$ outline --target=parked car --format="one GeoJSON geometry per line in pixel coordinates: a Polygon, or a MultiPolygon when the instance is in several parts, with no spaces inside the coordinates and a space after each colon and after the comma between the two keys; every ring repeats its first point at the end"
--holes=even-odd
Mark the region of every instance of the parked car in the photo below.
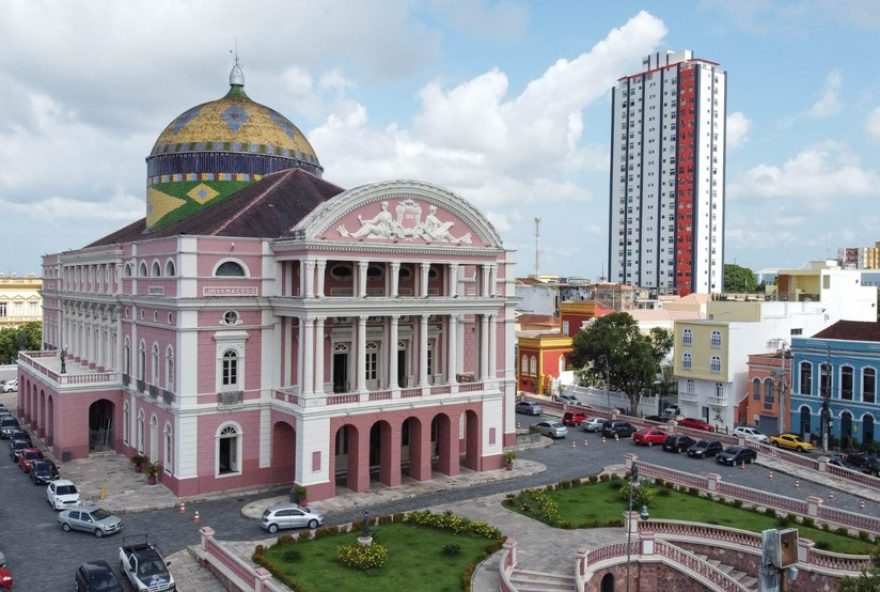
{"type": "Polygon", "coordinates": [[[520,401],[515,404],[515,413],[523,413],[529,415],[536,416],[541,414],[543,410],[540,404],[530,401],[520,401]]]}
{"type": "Polygon", "coordinates": [[[665,407],[662,413],[665,417],[669,419],[677,417],[680,413],[680,409],[678,405],[672,404],[665,407]]]}
{"type": "Polygon", "coordinates": [[[657,415],[650,415],[645,417],[644,418],[645,421],[658,422],[666,423],[668,421],[666,417],[661,416],[657,415]]]}
{"type": "Polygon", "coordinates": [[[30,448],[34,447],[30,434],[24,431],[18,430],[11,433],[10,440],[23,440],[28,442],[30,448]]]}
{"type": "Polygon", "coordinates": [[[47,488],[47,502],[56,510],[61,510],[75,506],[80,505],[80,495],[74,483],[68,480],[61,479],[50,482],[47,488]]]}
{"type": "Polygon", "coordinates": [[[609,438],[630,438],[635,431],[635,428],[627,422],[618,420],[606,420],[603,425],[602,430],[602,435],[609,438]]]}
{"type": "Polygon", "coordinates": [[[580,401],[573,396],[569,395],[558,395],[554,398],[557,402],[570,405],[581,405],[580,401]]]}
{"type": "Polygon", "coordinates": [[[745,447],[731,446],[726,449],[717,455],[716,460],[717,463],[733,466],[737,466],[743,464],[750,464],[757,459],[757,453],[753,450],[745,447]]]}
{"type": "Polygon", "coordinates": [[[19,467],[23,472],[28,473],[31,469],[33,462],[37,460],[41,460],[45,458],[43,454],[39,449],[33,448],[26,448],[18,455],[18,463],[19,467]]]}
{"type": "Polygon", "coordinates": [[[581,428],[585,431],[590,432],[594,432],[601,431],[603,425],[606,420],[605,418],[592,416],[584,420],[581,424],[581,428]]]}
{"type": "Polygon", "coordinates": [[[86,532],[92,532],[98,538],[121,531],[124,525],[122,519],[101,508],[82,506],[64,510],[58,515],[57,520],[65,532],[72,530],[78,530],[86,532]]]}
{"type": "Polygon", "coordinates": [[[261,519],[261,527],[266,530],[271,534],[275,533],[280,529],[307,527],[313,529],[322,524],[324,519],[320,513],[314,512],[307,508],[294,503],[288,503],[273,506],[265,510],[261,519]]]}
{"type": "Polygon", "coordinates": [[[60,475],[56,465],[50,460],[44,459],[34,461],[29,474],[31,481],[36,485],[43,484],[47,484],[52,481],[59,479],[60,475]]]}
{"type": "Polygon", "coordinates": [[[687,451],[687,456],[695,458],[703,458],[711,456],[714,456],[723,451],[723,447],[720,441],[714,441],[700,440],[689,448],[687,451]]]}
{"type": "Polygon", "coordinates": [[[582,412],[569,412],[564,412],[562,419],[563,425],[568,426],[575,427],[581,425],[587,418],[586,414],[582,412]]]}
{"type": "Polygon", "coordinates": [[[674,434],[668,436],[664,442],[662,447],[664,451],[678,453],[688,450],[692,445],[696,444],[696,440],[686,435],[674,434]]]}
{"type": "Polygon", "coordinates": [[[3,385],[2,390],[3,393],[18,392],[18,384],[17,377],[8,381],[3,385]]]}
{"type": "Polygon", "coordinates": [[[0,567],[0,590],[11,590],[13,585],[14,580],[11,572],[4,568],[0,567]]]}
{"type": "Polygon", "coordinates": [[[745,426],[739,426],[734,428],[732,435],[760,442],[765,444],[769,442],[769,437],[756,429],[756,428],[745,426]]]}
{"type": "Polygon", "coordinates": [[[20,431],[20,425],[17,419],[9,414],[0,418],[0,438],[5,439],[11,438],[12,433],[16,431],[20,431]]]}
{"type": "Polygon", "coordinates": [[[552,438],[566,438],[568,431],[567,427],[560,422],[556,421],[542,421],[535,424],[534,425],[538,432],[545,436],[552,438]]]}
{"type": "Polygon", "coordinates": [[[634,433],[632,437],[634,443],[638,445],[653,446],[656,444],[661,445],[664,443],[668,436],[667,432],[654,428],[643,428],[634,433]]]}
{"type": "Polygon", "coordinates": [[[857,452],[846,455],[845,460],[850,463],[857,466],[861,472],[880,477],[880,459],[875,453],[857,452]]]}
{"type": "Polygon", "coordinates": [[[11,440],[9,444],[9,451],[11,460],[17,464],[19,455],[23,451],[30,448],[30,446],[28,442],[24,440],[11,440]]]}
{"type": "Polygon", "coordinates": [[[77,568],[75,576],[75,587],[78,592],[123,592],[122,583],[112,569],[108,562],[101,560],[97,560],[84,563],[77,568]]]}
{"type": "Polygon", "coordinates": [[[858,472],[861,471],[861,464],[856,464],[848,460],[850,455],[845,456],[839,455],[834,455],[829,458],[828,463],[832,465],[858,472]]]}
{"type": "Polygon", "coordinates": [[[177,589],[174,579],[168,568],[171,563],[164,558],[156,545],[150,542],[148,535],[144,534],[131,537],[124,537],[119,553],[120,563],[124,574],[128,579],[135,590],[155,592],[173,592],[177,589]]]}
{"type": "Polygon", "coordinates": [[[684,418],[679,421],[679,426],[710,432],[714,432],[715,430],[714,426],[700,419],[694,418],[684,418]]]}
{"type": "Polygon", "coordinates": [[[809,452],[813,450],[813,446],[808,442],[801,440],[796,434],[789,433],[785,433],[770,437],[770,443],[779,449],[780,447],[801,452],[809,452]]]}

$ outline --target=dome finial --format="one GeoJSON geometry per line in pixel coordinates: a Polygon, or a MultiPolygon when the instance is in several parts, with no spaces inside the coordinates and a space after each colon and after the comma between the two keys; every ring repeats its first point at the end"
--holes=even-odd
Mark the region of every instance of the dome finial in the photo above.
{"type": "MultiPolygon", "coordinates": [[[[234,65],[231,71],[229,80],[231,86],[244,87],[245,81],[243,71],[240,65],[237,47],[237,40],[236,38],[234,54],[234,65]]],[[[231,49],[229,53],[234,53],[231,49]]]]}

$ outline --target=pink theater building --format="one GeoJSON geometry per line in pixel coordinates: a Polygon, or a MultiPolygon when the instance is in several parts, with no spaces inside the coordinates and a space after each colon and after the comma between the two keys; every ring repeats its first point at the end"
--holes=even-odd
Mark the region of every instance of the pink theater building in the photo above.
{"type": "Polygon", "coordinates": [[[242,71],[236,64],[227,96],[186,110],[163,131],[147,160],[147,216],[83,248],[44,257],[44,351],[19,354],[19,412],[62,461],[110,449],[129,456],[139,454],[161,464],[161,482],[181,496],[229,489],[295,483],[306,487],[310,501],[335,496],[338,486],[367,492],[374,480],[394,487],[404,479],[430,480],[434,472],[450,475],[501,468],[503,446],[515,442],[513,352],[513,261],[490,222],[466,200],[439,186],[413,181],[386,181],[346,190],[322,180],[323,167],[300,130],[280,114],[246,97],[242,71]]]}

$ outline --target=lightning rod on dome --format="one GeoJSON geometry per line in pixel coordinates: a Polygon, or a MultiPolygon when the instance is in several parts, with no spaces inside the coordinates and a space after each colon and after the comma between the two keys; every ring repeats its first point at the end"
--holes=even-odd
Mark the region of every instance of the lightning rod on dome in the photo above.
{"type": "Polygon", "coordinates": [[[230,85],[244,87],[245,81],[243,71],[240,65],[239,57],[237,47],[237,37],[235,43],[235,49],[229,51],[234,57],[234,64],[230,74],[230,85]]]}

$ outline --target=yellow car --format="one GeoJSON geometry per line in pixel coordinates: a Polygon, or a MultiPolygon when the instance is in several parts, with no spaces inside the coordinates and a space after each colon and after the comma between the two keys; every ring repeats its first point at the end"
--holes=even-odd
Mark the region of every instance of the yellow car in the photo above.
{"type": "Polygon", "coordinates": [[[809,452],[813,450],[813,446],[808,442],[801,440],[797,435],[789,433],[785,433],[775,436],[770,436],[770,444],[778,448],[786,448],[791,450],[795,450],[799,452],[809,452]]]}

